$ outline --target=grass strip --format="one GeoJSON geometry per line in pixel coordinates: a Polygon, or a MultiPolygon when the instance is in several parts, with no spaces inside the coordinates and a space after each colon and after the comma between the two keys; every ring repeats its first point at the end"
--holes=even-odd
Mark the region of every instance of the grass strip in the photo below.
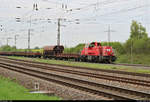
{"type": "Polygon", "coordinates": [[[60,100],[62,99],[55,96],[48,96],[40,94],[37,94],[29,93],[29,90],[18,84],[12,81],[11,79],[2,77],[1,75],[0,78],[0,100],[60,100]]]}

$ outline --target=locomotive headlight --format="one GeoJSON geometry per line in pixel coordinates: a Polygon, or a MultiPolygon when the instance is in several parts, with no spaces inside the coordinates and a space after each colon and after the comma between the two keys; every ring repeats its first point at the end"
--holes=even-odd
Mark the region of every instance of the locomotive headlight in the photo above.
{"type": "Polygon", "coordinates": [[[106,51],[110,51],[110,49],[106,49],[106,51]]]}

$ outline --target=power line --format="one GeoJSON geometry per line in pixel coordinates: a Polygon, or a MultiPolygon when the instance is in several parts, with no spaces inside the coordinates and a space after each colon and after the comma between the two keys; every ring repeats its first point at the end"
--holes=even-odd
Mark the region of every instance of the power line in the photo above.
{"type": "Polygon", "coordinates": [[[105,14],[99,15],[98,15],[90,18],[100,17],[98,16],[103,16],[110,15],[118,13],[123,13],[132,11],[145,7],[149,5],[141,5],[143,6],[133,7],[135,8],[124,9],[117,11],[105,14]]]}
{"type": "MultiPolygon", "coordinates": [[[[118,3],[118,1],[122,1],[122,0],[117,0],[117,1],[115,0],[114,1],[107,0],[102,2],[97,2],[92,4],[90,4],[80,8],[71,9],[67,11],[78,11],[78,12],[72,14],[75,14],[78,13],[79,11],[84,10],[84,9],[87,10],[89,7],[96,7],[98,11],[98,7],[99,5],[103,5],[104,6],[104,5],[113,4],[113,3],[118,3]],[[96,6],[97,6],[97,7],[96,6]]],[[[126,0],[126,3],[127,1],[131,1],[131,0],[126,0]]]]}

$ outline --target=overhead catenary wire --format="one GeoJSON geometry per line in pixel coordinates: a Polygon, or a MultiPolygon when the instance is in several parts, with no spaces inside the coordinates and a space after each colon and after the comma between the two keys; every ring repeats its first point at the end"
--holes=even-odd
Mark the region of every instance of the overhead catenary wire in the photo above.
{"type": "MultiPolygon", "coordinates": [[[[99,5],[97,6],[102,5],[102,6],[111,5],[115,5],[113,4],[117,5],[116,8],[120,5],[118,3],[130,2],[128,1],[130,0],[126,1],[128,0],[105,0],[105,3],[101,3],[99,2],[104,2],[102,1],[96,2],[98,1],[95,2],[90,5],[87,5],[89,4],[85,2],[81,2],[84,0],[82,0],[77,3],[85,3],[85,6],[84,6],[80,7],[82,8],[83,7],[83,9],[79,10],[75,11],[77,10],[71,12],[66,15],[67,12],[65,10],[63,11],[59,5],[61,5],[63,3],[68,5],[68,7],[67,7],[68,9],[67,10],[71,9],[75,8],[73,9],[78,9],[79,7],[76,8],[69,6],[69,4],[72,2],[68,0],[64,1],[66,0],[61,0],[61,2],[57,5],[59,6],[57,10],[61,9],[60,10],[58,13],[60,16],[63,14],[65,15],[61,17],[63,18],[64,17],[73,22],[72,23],[73,25],[76,21],[76,19],[80,19],[79,20],[78,22],[82,24],[83,23],[89,22],[89,18],[91,20],[91,24],[95,23],[93,22],[99,22],[97,18],[95,17],[100,17],[100,19],[105,19],[101,17],[108,16],[111,18],[112,15],[114,20],[113,22],[119,22],[120,20],[117,19],[120,17],[116,17],[115,19],[114,15],[118,15],[123,14],[128,12],[132,12],[139,9],[143,8],[148,5],[143,5],[143,7],[139,8],[135,6],[131,8],[127,7],[119,10],[115,9],[111,10],[113,11],[108,12],[104,12],[100,13],[102,9],[106,9],[105,8],[97,7],[95,13],[99,13],[94,17],[95,16],[90,17],[80,18],[81,17],[77,18],[73,16],[76,14],[84,14],[86,10],[92,10],[90,9],[94,10],[93,7],[99,3],[99,5]],[[63,12],[64,13],[59,14],[62,10],[63,12]],[[96,21],[95,20],[96,18],[96,21]]],[[[52,10],[51,8],[51,11],[47,10],[50,12],[48,12],[45,10],[41,8],[39,11],[34,14],[33,13],[34,17],[32,20],[32,22],[37,24],[38,25],[34,25],[33,28],[34,29],[40,28],[40,30],[43,25],[46,26],[44,27],[48,26],[48,24],[46,18],[48,18],[47,16],[43,15],[41,18],[45,18],[41,20],[40,21],[40,17],[39,19],[38,18],[36,23],[36,21],[34,22],[35,21],[33,20],[37,18],[34,16],[38,16],[37,14],[39,13],[40,16],[40,12],[43,12],[43,14],[47,12],[47,13],[49,13],[55,11],[56,11],[56,9],[52,10]]],[[[27,11],[29,12],[23,15],[24,18],[22,24],[20,29],[26,28],[27,22],[26,22],[28,18],[32,13],[32,11],[27,11]]],[[[57,19],[56,19],[49,17],[50,18],[52,23],[56,22],[57,19]]],[[[128,17],[131,18],[135,17],[137,16],[131,15],[134,17],[128,17]]],[[[120,22],[124,22],[126,23],[125,21],[121,20],[122,21],[120,22]]],[[[112,9],[112,7],[111,7],[107,9],[112,9]]],[[[14,23],[11,23],[11,27],[13,24],[14,23]]],[[[46,0],[48,1],[53,1],[51,0],[46,0]]],[[[10,21],[14,21],[12,20],[14,19],[10,20],[10,21]]],[[[25,0],[22,1],[25,2],[25,0]]],[[[135,0],[134,0],[132,1],[137,1],[135,0]]],[[[55,3],[56,5],[58,4],[56,3],[55,3]]],[[[123,18],[122,18],[120,19],[125,19],[123,18]]],[[[18,30],[15,31],[18,32],[18,30]]],[[[51,4],[50,2],[48,3],[51,4]]],[[[49,24],[51,24],[50,22],[49,24]]],[[[70,24],[69,22],[68,24],[70,24]]],[[[101,24],[100,22],[99,24],[101,24]]],[[[9,26],[8,28],[10,28],[9,26]]],[[[12,26],[11,28],[13,28],[12,26]]],[[[40,32],[39,30],[38,32],[40,32]]],[[[34,1],[35,3],[35,0],[34,1]]],[[[56,14],[57,16],[57,13],[56,14]]],[[[138,15],[137,17],[138,18],[138,15]]],[[[5,24],[5,21],[4,22],[5,24]]],[[[66,22],[67,24],[67,21],[66,22]]]]}

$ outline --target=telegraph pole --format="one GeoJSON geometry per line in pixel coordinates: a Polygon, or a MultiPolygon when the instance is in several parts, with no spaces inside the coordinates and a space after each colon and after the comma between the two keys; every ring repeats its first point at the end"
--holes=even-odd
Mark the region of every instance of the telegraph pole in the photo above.
{"type": "Polygon", "coordinates": [[[30,17],[30,28],[28,30],[28,51],[30,51],[30,41],[31,29],[31,15],[30,17]]]}
{"type": "Polygon", "coordinates": [[[61,18],[58,18],[58,28],[57,32],[58,30],[57,40],[57,44],[59,47],[60,43],[60,24],[61,18]]]}
{"type": "Polygon", "coordinates": [[[108,29],[108,30],[104,32],[108,32],[108,47],[110,43],[110,39],[111,35],[110,37],[111,32],[115,32],[113,29],[112,31],[109,24],[108,29]]]}
{"type": "Polygon", "coordinates": [[[28,50],[30,50],[30,29],[28,29],[28,50]]]}
{"type": "Polygon", "coordinates": [[[7,47],[8,45],[8,37],[7,39],[7,47]]]}
{"type": "Polygon", "coordinates": [[[17,37],[18,36],[20,35],[15,35],[15,46],[17,49],[16,45],[17,37]]]}
{"type": "MultiPolygon", "coordinates": [[[[30,51],[30,41],[31,29],[31,18],[32,14],[30,17],[30,28],[28,30],[28,51],[30,51]]],[[[38,11],[38,7],[37,3],[34,3],[33,6],[33,12],[34,10],[38,11]]]]}
{"type": "Polygon", "coordinates": [[[133,64],[133,41],[131,37],[131,64],[133,64]]]}

